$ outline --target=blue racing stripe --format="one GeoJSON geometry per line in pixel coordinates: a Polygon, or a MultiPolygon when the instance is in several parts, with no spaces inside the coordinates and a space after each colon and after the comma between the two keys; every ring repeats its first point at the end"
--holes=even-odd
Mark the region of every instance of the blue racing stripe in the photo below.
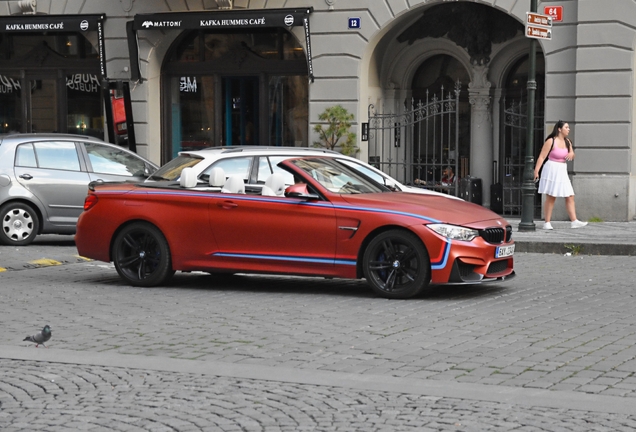
{"type": "Polygon", "coordinates": [[[321,258],[303,257],[296,257],[277,255],[249,254],[217,252],[211,254],[212,256],[219,257],[241,258],[246,259],[258,259],[267,260],[286,261],[295,262],[316,263],[342,265],[356,265],[356,261],[352,260],[341,260],[321,258]]]}
{"type": "Polygon", "coordinates": [[[431,263],[431,269],[433,270],[437,270],[445,268],[447,264],[450,251],[450,245],[451,247],[450,241],[446,241],[445,244],[444,248],[444,252],[442,258],[439,262],[431,263]]]}

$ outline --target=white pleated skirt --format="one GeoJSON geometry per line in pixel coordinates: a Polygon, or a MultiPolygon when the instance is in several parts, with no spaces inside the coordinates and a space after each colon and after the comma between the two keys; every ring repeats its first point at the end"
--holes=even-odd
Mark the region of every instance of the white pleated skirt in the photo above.
{"type": "Polygon", "coordinates": [[[566,197],[573,196],[574,194],[573,188],[567,172],[567,164],[549,160],[544,163],[539,184],[538,192],[544,194],[556,197],[566,197]]]}

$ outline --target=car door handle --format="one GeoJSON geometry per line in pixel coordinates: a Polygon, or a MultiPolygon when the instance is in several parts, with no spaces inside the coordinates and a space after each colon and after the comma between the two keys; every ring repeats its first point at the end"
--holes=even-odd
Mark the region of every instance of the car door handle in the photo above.
{"type": "Polygon", "coordinates": [[[217,203],[217,206],[226,209],[231,209],[239,206],[235,203],[230,201],[223,201],[225,202],[221,202],[217,203]]]}
{"type": "Polygon", "coordinates": [[[25,180],[31,180],[33,177],[29,174],[23,174],[19,176],[21,178],[25,180]]]}

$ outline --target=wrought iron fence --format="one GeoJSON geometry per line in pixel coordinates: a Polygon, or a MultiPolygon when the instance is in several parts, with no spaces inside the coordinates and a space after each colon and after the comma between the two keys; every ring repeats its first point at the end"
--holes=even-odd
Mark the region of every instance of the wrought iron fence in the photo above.
{"type": "MultiPolygon", "coordinates": [[[[503,131],[500,148],[500,158],[503,162],[503,169],[498,180],[503,184],[503,215],[520,215],[522,210],[522,192],[523,174],[525,163],[525,152],[527,136],[527,103],[522,100],[514,100],[508,103],[503,97],[504,116],[503,131]]],[[[543,101],[537,101],[535,107],[534,130],[535,143],[533,147],[535,159],[539,154],[543,141],[544,106],[543,101]]],[[[535,218],[541,216],[541,196],[537,192],[535,196],[534,209],[535,218]]]]}
{"type": "Polygon", "coordinates": [[[369,163],[405,184],[412,185],[458,195],[457,174],[468,173],[468,158],[459,158],[459,99],[461,83],[457,82],[454,89],[446,92],[442,87],[439,95],[426,93],[426,99],[417,101],[411,99],[409,107],[405,102],[404,112],[398,114],[382,112],[377,112],[374,105],[369,105],[368,113],[369,119],[369,163]],[[442,175],[446,167],[453,168],[455,176],[452,181],[443,182],[442,175]]]}

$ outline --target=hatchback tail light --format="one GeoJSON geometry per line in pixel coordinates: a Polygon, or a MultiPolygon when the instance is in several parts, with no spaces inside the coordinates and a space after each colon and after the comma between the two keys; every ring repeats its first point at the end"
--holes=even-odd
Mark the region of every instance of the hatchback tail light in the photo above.
{"type": "Polygon", "coordinates": [[[89,194],[85,199],[84,206],[84,211],[87,211],[96,205],[98,201],[98,197],[97,196],[93,194],[89,194]]]}

